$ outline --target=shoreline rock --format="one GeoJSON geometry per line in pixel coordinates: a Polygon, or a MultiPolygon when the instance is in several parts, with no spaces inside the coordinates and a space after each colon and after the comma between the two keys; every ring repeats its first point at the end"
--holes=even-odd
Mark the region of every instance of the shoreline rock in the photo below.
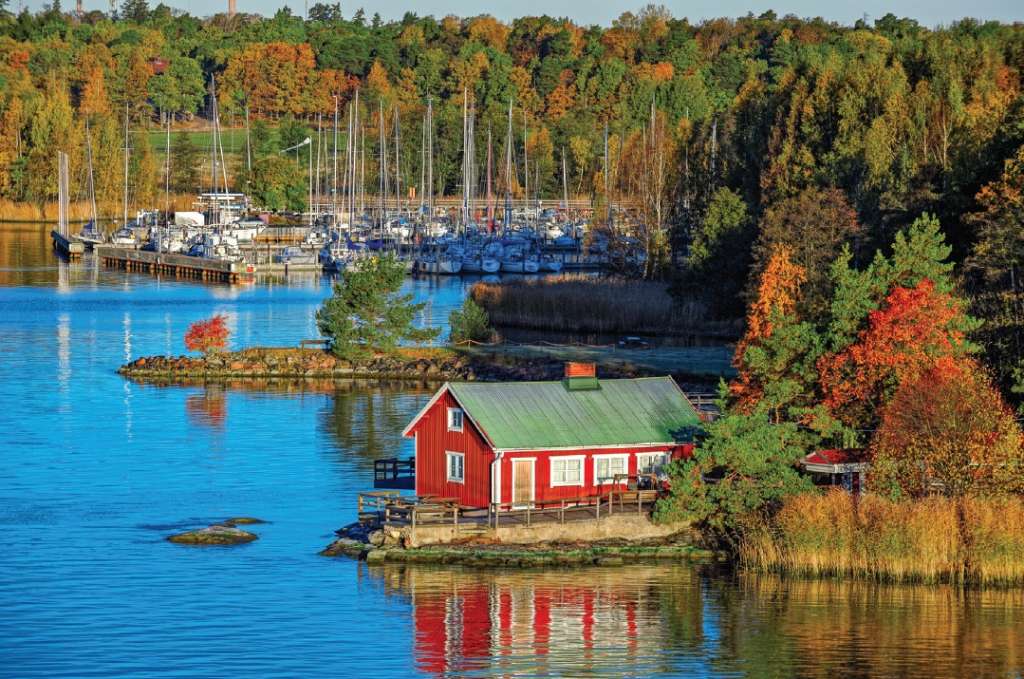
{"type": "Polygon", "coordinates": [[[597,566],[620,566],[641,561],[684,560],[691,561],[721,561],[724,557],[716,552],[691,545],[628,546],[595,545],[589,546],[552,544],[543,546],[509,545],[507,549],[500,549],[493,545],[464,545],[432,546],[408,549],[395,546],[377,547],[348,538],[339,538],[318,554],[331,557],[345,556],[374,565],[386,563],[411,563],[518,568],[597,566]]]}
{"type": "Polygon", "coordinates": [[[335,531],[338,538],[320,552],[321,556],[335,557],[344,556],[376,565],[391,562],[527,568],[539,567],[602,566],[618,566],[645,560],[721,560],[725,555],[694,545],[692,533],[682,532],[666,538],[632,542],[624,539],[566,543],[540,542],[533,544],[506,544],[486,536],[447,544],[409,547],[402,538],[400,530],[386,528],[371,530],[357,523],[335,531]]]}

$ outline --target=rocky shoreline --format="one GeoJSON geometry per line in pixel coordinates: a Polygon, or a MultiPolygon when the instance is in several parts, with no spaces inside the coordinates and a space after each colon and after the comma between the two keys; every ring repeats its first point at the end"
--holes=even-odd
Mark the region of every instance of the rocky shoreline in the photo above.
{"type": "MultiPolygon", "coordinates": [[[[207,356],[159,356],[141,357],[119,368],[119,374],[133,378],[156,380],[208,380],[250,378],[354,379],[411,380],[432,382],[457,381],[504,381],[561,379],[564,364],[557,360],[484,357],[453,349],[417,350],[404,351],[391,355],[379,355],[358,363],[341,359],[326,351],[317,349],[277,348],[251,348],[238,351],[213,353],[207,356]]],[[[605,377],[624,377],[636,375],[621,373],[605,377]]]]}
{"type": "Polygon", "coordinates": [[[666,538],[643,540],[616,539],[587,542],[537,542],[528,544],[506,543],[484,537],[468,538],[463,541],[412,547],[401,529],[388,527],[373,530],[356,523],[335,531],[339,537],[320,552],[320,556],[337,557],[342,556],[377,564],[387,562],[517,568],[562,567],[593,565],[609,566],[648,560],[723,560],[723,555],[695,545],[693,531],[685,530],[666,538]]]}
{"type": "Polygon", "coordinates": [[[617,566],[639,561],[660,560],[684,560],[723,561],[723,556],[713,551],[685,543],[663,542],[654,544],[584,543],[539,543],[534,545],[479,543],[468,542],[463,544],[437,545],[413,548],[383,544],[378,546],[350,538],[339,538],[319,553],[323,556],[335,557],[342,556],[365,561],[369,564],[394,563],[413,563],[489,567],[522,568],[572,567],[588,565],[617,566]]]}

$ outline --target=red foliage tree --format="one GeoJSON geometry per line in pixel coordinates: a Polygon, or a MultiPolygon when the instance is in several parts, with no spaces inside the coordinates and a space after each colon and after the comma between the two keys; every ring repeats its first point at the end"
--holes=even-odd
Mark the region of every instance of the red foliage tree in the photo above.
{"type": "Polygon", "coordinates": [[[219,314],[211,318],[196,322],[191,325],[185,335],[184,339],[187,349],[191,351],[197,351],[205,354],[225,348],[230,332],[226,325],[226,320],[224,316],[219,314]]]}
{"type": "Polygon", "coordinates": [[[1018,492],[1022,487],[1022,433],[1011,412],[985,374],[973,360],[963,360],[956,364],[945,363],[929,369],[902,383],[884,409],[881,424],[870,444],[872,459],[870,483],[881,490],[900,490],[903,494],[917,497],[934,491],[956,496],[972,493],[1018,492]]]}
{"type": "Polygon", "coordinates": [[[888,295],[882,307],[869,315],[867,328],[860,333],[857,341],[842,352],[825,356],[818,362],[824,405],[849,424],[861,427],[869,426],[876,410],[883,406],[898,385],[931,369],[944,367],[950,370],[969,349],[965,335],[971,324],[959,300],[947,293],[938,292],[931,280],[923,279],[913,288],[897,287],[888,295]]]}

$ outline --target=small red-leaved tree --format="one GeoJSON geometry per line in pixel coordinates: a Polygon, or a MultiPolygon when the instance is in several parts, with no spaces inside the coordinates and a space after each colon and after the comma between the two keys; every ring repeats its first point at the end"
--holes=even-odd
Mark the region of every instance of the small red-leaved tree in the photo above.
{"type": "Polygon", "coordinates": [[[226,325],[226,318],[222,315],[217,315],[212,318],[196,322],[191,325],[185,335],[184,339],[187,349],[191,351],[197,351],[205,354],[225,348],[230,331],[226,325]]]}
{"type": "Polygon", "coordinates": [[[948,362],[934,367],[901,384],[884,409],[881,424],[871,442],[871,485],[884,492],[898,490],[904,495],[919,496],[934,492],[954,496],[1021,491],[1024,457],[1021,428],[987,376],[974,361],[967,359],[955,363],[948,362]]]}

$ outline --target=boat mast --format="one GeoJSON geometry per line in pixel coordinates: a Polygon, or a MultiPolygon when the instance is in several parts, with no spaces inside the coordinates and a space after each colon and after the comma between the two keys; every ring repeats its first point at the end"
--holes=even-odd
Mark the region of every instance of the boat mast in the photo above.
{"type": "Polygon", "coordinates": [[[502,230],[503,234],[508,230],[511,223],[512,210],[511,197],[512,173],[513,144],[512,133],[512,98],[509,99],[508,124],[506,142],[506,161],[505,184],[505,213],[502,230]]]}
{"type": "Polygon", "coordinates": [[[378,154],[379,158],[378,199],[380,214],[380,220],[381,236],[383,236],[383,230],[386,214],[387,182],[386,184],[387,166],[386,139],[384,128],[383,101],[379,98],[378,117],[378,129],[379,147],[378,154]]]}
{"type": "Polygon", "coordinates": [[[486,185],[487,197],[487,204],[486,209],[488,234],[493,228],[492,184],[492,137],[491,126],[488,124],[487,168],[487,181],[486,185]]]}
{"type": "Polygon", "coordinates": [[[528,131],[526,114],[526,110],[524,107],[523,112],[524,134],[523,133],[524,154],[524,198],[526,211],[525,213],[526,223],[530,224],[529,213],[530,200],[529,185],[528,141],[528,131]]]}
{"type": "Polygon", "coordinates": [[[432,105],[432,97],[428,97],[427,120],[427,157],[428,161],[427,170],[427,202],[428,214],[427,219],[428,231],[429,236],[429,225],[433,215],[433,195],[434,191],[433,172],[433,128],[432,105]]]}
{"type": "Polygon", "coordinates": [[[401,193],[400,154],[400,113],[397,102],[394,107],[394,153],[395,175],[396,205],[396,216],[401,219],[402,208],[401,210],[401,202],[402,198],[401,193]]]}
{"type": "MultiPolygon", "coordinates": [[[[350,101],[348,112],[348,123],[346,141],[345,174],[343,181],[344,199],[344,209],[346,213],[350,213],[351,176],[353,145],[353,124],[354,106],[350,101]]],[[[349,214],[348,225],[351,229],[351,217],[349,214]]]]}
{"type": "Polygon", "coordinates": [[[604,196],[606,204],[606,225],[610,230],[612,226],[612,211],[610,193],[610,177],[609,154],[609,131],[607,121],[606,123],[604,133],[604,196]]]}
{"type": "MultiPolygon", "coordinates": [[[[169,228],[170,224],[170,203],[169,194],[171,165],[171,138],[170,134],[171,122],[171,116],[168,116],[167,121],[165,149],[165,226],[169,228]]],[[[162,250],[162,245],[159,232],[157,242],[157,249],[158,255],[162,250]]]]}
{"type": "Polygon", "coordinates": [[[359,192],[359,196],[360,200],[359,205],[360,214],[366,215],[366,189],[365,174],[366,152],[366,127],[364,123],[359,129],[360,147],[359,192]]]}
{"type": "Polygon", "coordinates": [[[464,86],[463,97],[463,160],[462,172],[463,190],[462,222],[464,231],[469,219],[469,195],[469,177],[469,153],[468,102],[467,90],[464,86]]]}
{"type": "Polygon", "coordinates": [[[86,120],[86,138],[87,154],[88,176],[88,181],[93,229],[98,231],[98,216],[95,195],[95,189],[93,169],[92,155],[91,138],[88,120],[86,120]]]}
{"type": "Polygon", "coordinates": [[[562,148],[562,169],[563,191],[563,210],[567,218],[569,209],[567,185],[567,179],[566,158],[564,146],[562,148]]]}
{"type": "Polygon", "coordinates": [[[244,111],[245,116],[246,136],[246,161],[247,173],[251,173],[252,158],[251,155],[251,138],[250,129],[249,108],[247,102],[244,111]]]}
{"type": "Polygon", "coordinates": [[[128,104],[126,101],[125,108],[124,131],[124,138],[125,142],[124,149],[124,174],[123,197],[123,215],[122,228],[127,227],[128,205],[128,186],[129,164],[129,111],[128,104]]]}
{"type": "Polygon", "coordinates": [[[333,158],[332,162],[333,166],[332,208],[333,212],[333,224],[336,229],[338,226],[338,209],[337,205],[338,189],[338,139],[339,99],[337,95],[334,95],[333,145],[333,158]]]}
{"type": "Polygon", "coordinates": [[[318,112],[317,123],[317,149],[316,158],[315,181],[315,196],[316,214],[319,215],[319,208],[321,201],[321,172],[323,140],[322,112],[318,112]]]}
{"type": "Polygon", "coordinates": [[[426,112],[425,110],[421,130],[421,147],[419,195],[419,208],[420,216],[423,216],[424,199],[426,188],[426,141],[427,125],[426,112]]]}

